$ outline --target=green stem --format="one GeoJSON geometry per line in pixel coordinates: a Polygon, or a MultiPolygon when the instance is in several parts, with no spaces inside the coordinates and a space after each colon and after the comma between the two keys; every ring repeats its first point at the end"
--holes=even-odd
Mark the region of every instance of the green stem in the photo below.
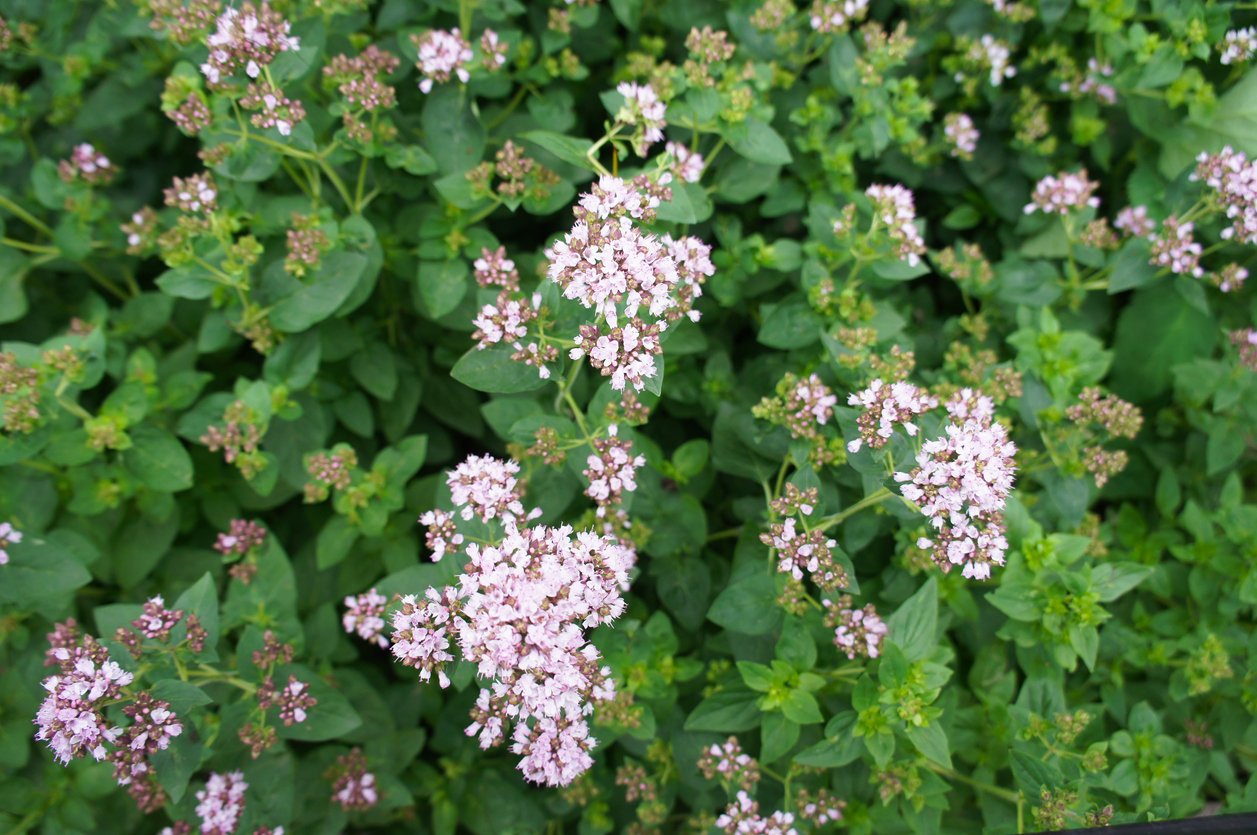
{"type": "Polygon", "coordinates": [[[735,538],[741,535],[744,527],[740,526],[735,528],[729,529],[708,535],[706,542],[710,542],[722,539],[731,538],[735,538]]]}
{"type": "Polygon", "coordinates": [[[974,788],[988,793],[1012,803],[1020,804],[1020,793],[999,787],[992,784],[975,780],[954,770],[943,767],[926,760],[925,765],[931,770],[940,775],[966,784],[974,788]]]}
{"type": "Polygon", "coordinates": [[[56,247],[32,244],[22,241],[6,237],[0,239],[0,243],[25,251],[59,255],[60,251],[56,247]]]}
{"type": "Polygon", "coordinates": [[[49,237],[54,236],[51,228],[25,210],[20,206],[1,194],[0,197],[0,205],[19,217],[31,226],[45,235],[49,237]]]}
{"type": "Polygon", "coordinates": [[[814,529],[823,531],[842,522],[850,516],[866,508],[877,504],[895,495],[887,487],[882,487],[877,491],[838,513],[822,519],[818,525],[814,526],[814,529]]]}
{"type": "Polygon", "coordinates": [[[559,384],[562,398],[567,402],[572,411],[574,419],[586,439],[590,438],[590,433],[582,411],[576,403],[571,393],[571,389],[583,365],[583,359],[574,361],[572,368],[568,374],[567,379],[559,384]]]}

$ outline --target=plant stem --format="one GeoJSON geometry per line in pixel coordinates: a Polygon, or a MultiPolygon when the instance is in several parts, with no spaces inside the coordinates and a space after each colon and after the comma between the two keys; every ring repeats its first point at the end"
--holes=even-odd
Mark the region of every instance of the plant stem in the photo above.
{"type": "Polygon", "coordinates": [[[20,206],[3,195],[0,195],[0,205],[8,210],[22,219],[29,225],[49,237],[54,236],[51,228],[25,210],[20,206]]]}
{"type": "Polygon", "coordinates": [[[877,504],[886,499],[895,495],[887,487],[882,487],[877,491],[838,513],[822,519],[818,525],[814,526],[814,529],[823,531],[842,522],[850,516],[866,508],[877,504]]]}
{"type": "Polygon", "coordinates": [[[952,769],[946,768],[926,760],[926,766],[931,770],[940,775],[966,784],[974,788],[988,793],[1012,803],[1020,804],[1021,792],[1016,792],[987,783],[975,780],[952,769]]]}

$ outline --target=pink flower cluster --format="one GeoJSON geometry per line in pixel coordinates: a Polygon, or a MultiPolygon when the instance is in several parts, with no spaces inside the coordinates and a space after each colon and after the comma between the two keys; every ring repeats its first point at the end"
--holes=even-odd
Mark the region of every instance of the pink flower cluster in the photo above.
{"type": "Polygon", "coordinates": [[[91,144],[81,143],[75,147],[69,160],[62,160],[58,166],[58,173],[63,181],[68,182],[78,179],[93,185],[107,183],[115,177],[117,170],[106,155],[96,150],[91,144]]]}
{"type": "Polygon", "coordinates": [[[1087,173],[1084,169],[1077,173],[1063,172],[1058,176],[1049,175],[1038,182],[1032,195],[1032,202],[1024,206],[1024,213],[1030,214],[1037,210],[1050,214],[1055,213],[1064,215],[1072,211],[1086,207],[1097,207],[1100,203],[1099,198],[1092,195],[1099,186],[1099,182],[1087,180],[1087,173]]]}
{"type": "Polygon", "coordinates": [[[375,775],[367,771],[367,759],[360,749],[355,748],[348,754],[337,758],[337,765],[341,772],[332,787],[332,799],[340,804],[345,811],[365,811],[378,804],[379,796],[375,775]]]}
{"type": "Polygon", "coordinates": [[[617,91],[626,99],[616,118],[627,125],[636,125],[641,127],[633,140],[634,147],[639,156],[644,156],[650,145],[664,138],[663,129],[666,125],[665,118],[666,104],[660,100],[656,90],[648,83],[642,84],[626,81],[617,85],[617,91]]]}
{"type": "Polygon", "coordinates": [[[487,248],[482,248],[482,256],[473,262],[474,276],[479,286],[484,287],[492,285],[497,285],[511,291],[518,290],[519,275],[514,260],[507,258],[505,246],[500,246],[492,252],[487,248]]]}
{"type": "Polygon", "coordinates": [[[1228,31],[1224,38],[1224,46],[1220,58],[1221,63],[1225,65],[1242,62],[1249,60],[1257,49],[1257,28],[1249,27],[1228,31]]]}
{"type": "Polygon", "coordinates": [[[295,124],[303,120],[306,115],[301,101],[288,99],[280,88],[266,81],[249,84],[244,96],[239,100],[240,106],[246,110],[260,111],[251,117],[252,124],[261,129],[275,128],[281,136],[289,136],[295,124]]]}
{"type": "MultiPolygon", "coordinates": [[[[511,292],[503,290],[499,295],[496,303],[484,305],[479,313],[473,321],[477,328],[472,337],[478,341],[477,348],[482,350],[501,342],[512,343],[517,350],[523,347],[521,341],[528,335],[528,323],[535,320],[541,303],[541,294],[533,294],[531,300],[525,299],[513,298],[511,292]]],[[[544,368],[543,378],[549,377],[549,370],[544,368]]]]}
{"type": "Polygon", "coordinates": [[[432,552],[432,560],[437,563],[452,546],[456,549],[464,542],[464,536],[456,530],[456,520],[453,514],[439,509],[433,509],[421,515],[419,522],[427,526],[426,545],[432,552]]]}
{"type": "Polygon", "coordinates": [[[661,199],[671,192],[640,177],[630,183],[606,175],[580,200],[573,229],[547,253],[550,260],[548,274],[568,298],[578,301],[605,321],[609,331],[603,332],[597,324],[582,326],[570,358],[579,359],[588,353],[594,366],[612,379],[613,388],[622,391],[627,383],[639,392],[657,372],[653,355],[660,353],[659,337],[664,324],[642,320],[640,312],[670,322],[687,315],[696,322],[700,314],[691,308],[706,277],[715,273],[708,246],[696,238],[659,237],[642,231],[632,220],[651,220],[661,199]]]}
{"type": "Polygon", "coordinates": [[[419,54],[416,65],[424,76],[419,83],[421,92],[430,93],[435,83],[446,83],[454,74],[463,84],[470,80],[470,74],[465,65],[475,57],[470,45],[462,36],[458,27],[449,31],[441,30],[430,30],[421,35],[412,34],[411,39],[419,54]]]}
{"type": "MultiPolygon", "coordinates": [[[[1189,274],[1198,278],[1204,276],[1204,269],[1199,264],[1199,260],[1203,253],[1202,245],[1195,241],[1193,236],[1194,224],[1190,222],[1180,222],[1176,216],[1170,216],[1163,221],[1160,233],[1149,236],[1152,243],[1150,264],[1166,268],[1176,274],[1189,274]]],[[[1224,235],[1231,230],[1224,230],[1224,235]]]]}
{"type": "Polygon", "coordinates": [[[114,765],[114,778],[136,801],[141,811],[149,813],[164,805],[166,798],[165,792],[156,781],[156,775],[148,760],[151,755],[169,747],[170,741],[182,733],[183,725],[176,718],[169,703],[155,699],[147,692],[141,692],[131,704],[121,709],[132,720],[132,724],[124,730],[116,741],[117,749],[109,756],[114,765]]]}
{"type": "Polygon", "coordinates": [[[60,663],[61,674],[48,677],[42,684],[47,694],[37,713],[35,721],[39,728],[34,738],[47,742],[58,761],[67,764],[71,759],[89,754],[98,761],[103,760],[107,753],[104,743],[116,741],[122,730],[108,724],[102,712],[103,704],[121,696],[121,688],[130,684],[135,677],[111,660],[107,650],[88,635],[81,646],[53,648],[51,655],[60,663]]]}
{"type": "Polygon", "coordinates": [[[867,604],[862,608],[852,607],[852,598],[848,595],[841,595],[837,601],[822,599],[822,605],[826,611],[825,624],[835,628],[834,644],[852,660],[859,656],[873,658],[879,657],[881,645],[889,630],[887,625],[879,617],[873,604],[867,604]]]}
{"type": "Polygon", "coordinates": [[[769,531],[760,535],[761,542],[778,552],[778,571],[790,575],[795,580],[803,580],[805,570],[809,572],[814,582],[823,589],[832,590],[846,585],[849,581],[845,568],[834,561],[832,551],[837,548],[837,541],[826,538],[822,530],[803,532],[796,530],[796,520],[788,517],[783,523],[770,525],[769,531]]]}
{"type": "Polygon", "coordinates": [[[618,425],[612,423],[608,428],[608,438],[594,438],[591,442],[596,454],[587,455],[587,467],[582,473],[591,483],[584,493],[598,504],[597,514],[600,518],[606,515],[607,507],[620,504],[623,491],[636,491],[635,473],[647,462],[645,456],[631,454],[633,441],[619,438],[618,425]]]}
{"type": "Polygon", "coordinates": [[[510,523],[521,519],[526,515],[521,501],[522,493],[516,476],[520,468],[518,462],[512,460],[502,461],[487,455],[469,457],[447,475],[447,484],[451,490],[453,505],[462,509],[460,514],[463,520],[471,520],[474,516],[486,522],[496,519],[510,523]]]}
{"type": "Polygon", "coordinates": [[[1220,153],[1212,155],[1202,152],[1197,158],[1198,166],[1191,176],[1191,180],[1200,180],[1214,190],[1232,225],[1222,231],[1221,237],[1228,240],[1234,239],[1244,243],[1257,243],[1257,162],[1249,161],[1244,153],[1235,151],[1227,145],[1220,153]]]}
{"type": "Polygon", "coordinates": [[[915,222],[915,212],[913,194],[911,190],[898,184],[888,186],[875,184],[866,188],[866,194],[873,205],[875,216],[886,225],[890,238],[895,244],[896,255],[914,267],[920,263],[920,255],[925,252],[924,242],[915,222]]]}
{"type": "Polygon", "coordinates": [[[1131,207],[1126,207],[1120,210],[1114,224],[1116,228],[1133,237],[1146,237],[1155,230],[1155,221],[1148,217],[1147,207],[1142,205],[1131,207]]]}
{"type": "Polygon", "coordinates": [[[925,390],[906,382],[894,382],[887,385],[879,378],[872,381],[866,390],[849,395],[847,404],[865,409],[857,420],[861,437],[848,443],[848,450],[855,454],[865,443],[874,449],[880,449],[890,440],[896,425],[902,424],[910,436],[915,436],[919,430],[912,418],[938,406],[938,400],[925,390]]]}
{"type": "Polygon", "coordinates": [[[384,648],[389,647],[389,640],[382,634],[386,623],[382,616],[389,600],[372,588],[363,594],[346,596],[343,601],[348,611],[342,616],[342,624],[346,632],[352,634],[356,632],[361,638],[384,648]]]}
{"type": "Polygon", "coordinates": [[[20,543],[22,539],[22,535],[20,531],[16,530],[9,522],[0,523],[0,565],[6,564],[11,560],[5,548],[6,545],[20,543]]]}
{"type": "Polygon", "coordinates": [[[673,161],[668,169],[687,183],[695,183],[699,181],[705,168],[704,158],[699,154],[690,150],[684,143],[668,142],[665,149],[673,161]]]}
{"type": "Polygon", "coordinates": [[[786,393],[783,399],[787,427],[794,438],[806,437],[814,431],[814,425],[826,425],[833,414],[833,408],[837,403],[837,398],[828,387],[824,385],[819,376],[814,373],[808,377],[800,380],[786,393]]]}
{"type": "Polygon", "coordinates": [[[852,23],[864,18],[868,9],[868,0],[815,0],[809,15],[809,22],[813,30],[823,33],[839,33],[847,31],[852,23]]]}
{"type": "Polygon", "coordinates": [[[716,821],[715,825],[731,835],[799,835],[793,826],[795,815],[777,810],[766,818],[760,816],[758,803],[751,800],[746,791],[739,791],[735,800],[716,821]]]}
{"type": "Polygon", "coordinates": [[[925,442],[917,458],[917,467],[910,473],[896,472],[895,479],[903,484],[901,491],[905,498],[918,504],[935,531],[934,538],[920,537],[918,547],[932,549],[935,562],[946,572],[954,565],[961,565],[966,578],[988,579],[991,565],[1003,565],[1007,546],[1002,511],[1013,485],[1016,447],[1008,438],[1005,427],[991,419],[995,406],[989,399],[964,390],[945,405],[953,419],[945,428],[945,436],[925,442]],[[971,401],[976,401],[977,407],[965,407],[971,401]]]}
{"type": "Polygon", "coordinates": [[[228,533],[218,533],[217,541],[213,547],[225,556],[246,554],[252,549],[258,547],[264,542],[267,531],[255,522],[242,519],[232,519],[228,533]]]}
{"type": "Polygon", "coordinates": [[[951,155],[965,159],[970,159],[976,150],[980,134],[974,125],[972,118],[964,113],[950,113],[944,119],[944,135],[947,142],[951,147],[951,155]]]}
{"type": "Polygon", "coordinates": [[[464,658],[477,664],[480,677],[492,680],[491,688],[481,690],[468,730],[485,748],[503,741],[508,723],[515,722],[512,751],[523,756],[519,767],[528,779],[552,785],[565,785],[592,765],[589,750],[594,746],[585,717],[593,710],[593,703],[613,699],[616,693],[607,667],[599,667],[597,649],[586,641],[582,630],[615,620],[626,606],[620,592],[626,589],[635,553],[612,537],[543,526],[520,530],[510,518],[500,545],[468,545],[466,552],[470,560],[457,585],[441,593],[429,588],[424,598],[404,596],[402,609],[393,615],[393,652],[405,665],[417,667],[424,681],[435,671],[443,687],[450,683],[442,667],[454,658],[449,651],[451,639],[457,639],[464,658]]]}
{"type": "Polygon", "coordinates": [[[761,777],[758,762],[743,751],[736,736],[730,736],[724,745],[713,744],[698,759],[697,766],[707,779],[717,779],[745,790],[751,790],[761,777]]]}
{"type": "Polygon", "coordinates": [[[280,52],[297,50],[300,46],[298,38],[289,35],[291,25],[264,0],[259,6],[245,0],[238,9],[228,6],[218,19],[216,31],[208,37],[209,56],[200,69],[211,85],[222,84],[224,78],[233,74],[242,66],[250,78],[259,78],[261,67],[271,63],[280,52]]]}
{"type": "Polygon", "coordinates": [[[1114,68],[1109,64],[1101,65],[1095,57],[1088,59],[1088,70],[1083,81],[1075,86],[1068,82],[1061,83],[1060,88],[1062,92],[1073,92],[1079,94],[1091,94],[1104,103],[1110,105],[1116,104],[1117,98],[1117,91],[1112,85],[1101,81],[1100,79],[1110,77],[1114,74],[1114,68]]]}
{"type": "Polygon", "coordinates": [[[200,828],[202,835],[231,835],[235,832],[245,805],[245,795],[248,785],[241,772],[235,771],[225,774],[211,773],[205,788],[196,793],[197,804],[195,812],[202,819],[200,828]]]}

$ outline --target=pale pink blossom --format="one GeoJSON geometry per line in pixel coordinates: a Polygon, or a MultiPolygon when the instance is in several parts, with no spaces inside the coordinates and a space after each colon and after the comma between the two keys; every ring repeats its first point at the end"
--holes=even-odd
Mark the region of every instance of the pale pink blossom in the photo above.
{"type": "Polygon", "coordinates": [[[245,805],[245,793],[249,786],[240,770],[224,774],[213,772],[209,776],[205,789],[196,792],[196,798],[199,802],[195,810],[201,821],[200,828],[202,835],[230,835],[235,832],[245,805]]]}
{"type": "Polygon", "coordinates": [[[342,624],[346,632],[351,634],[356,633],[363,639],[384,648],[389,647],[389,640],[382,634],[386,623],[382,617],[388,600],[373,588],[367,592],[355,596],[351,595],[344,598],[344,604],[347,610],[342,617],[342,624]]]}
{"type": "Polygon", "coordinates": [[[462,36],[458,27],[451,30],[430,30],[420,35],[412,35],[411,39],[417,48],[418,58],[416,65],[424,76],[417,85],[423,93],[430,93],[435,83],[446,83],[454,74],[463,84],[470,80],[470,74],[465,65],[475,57],[470,45],[462,36]]]}
{"type": "Polygon", "coordinates": [[[0,565],[6,564],[11,560],[5,548],[6,545],[20,543],[22,539],[22,533],[14,528],[10,522],[4,522],[0,524],[0,565]]]}

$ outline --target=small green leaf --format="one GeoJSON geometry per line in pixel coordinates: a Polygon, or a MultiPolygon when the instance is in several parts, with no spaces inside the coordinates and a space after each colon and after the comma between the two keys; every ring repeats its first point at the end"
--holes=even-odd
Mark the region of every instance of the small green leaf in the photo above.
{"type": "Polygon", "coordinates": [[[420,261],[417,277],[420,295],[432,318],[440,318],[456,309],[469,289],[469,269],[467,264],[462,258],[443,261],[420,261]]]}
{"type": "Polygon", "coordinates": [[[947,768],[952,767],[947,736],[939,722],[935,721],[924,727],[909,725],[906,730],[907,737],[922,755],[934,762],[947,768]]]}
{"type": "Polygon", "coordinates": [[[320,532],[317,541],[317,565],[320,570],[339,564],[348,556],[360,534],[359,528],[345,517],[337,515],[329,519],[320,532]]]}
{"type": "Polygon", "coordinates": [[[0,601],[25,605],[69,593],[89,582],[92,576],[83,565],[61,546],[27,533],[20,542],[4,545],[10,560],[0,570],[3,580],[0,584],[0,601]]]}
{"type": "Polygon", "coordinates": [[[888,620],[889,636],[902,650],[907,661],[911,663],[921,659],[933,648],[937,627],[937,578],[932,575],[922,587],[902,604],[888,620]]]}
{"type": "Polygon", "coordinates": [[[800,734],[800,725],[786,718],[782,713],[772,712],[764,716],[761,729],[761,739],[762,743],[760,760],[765,763],[772,763],[788,753],[797,742],[800,734]]]}
{"type": "Polygon", "coordinates": [[[540,377],[535,368],[526,367],[511,358],[514,350],[511,346],[499,344],[483,350],[471,349],[456,363],[450,374],[456,380],[478,391],[494,393],[513,393],[531,391],[546,385],[549,381],[540,377]]]}
{"type": "Polygon", "coordinates": [[[758,706],[759,695],[742,684],[725,687],[700,702],[690,714],[683,727],[687,731],[711,731],[725,733],[733,733],[750,730],[760,725],[763,715],[758,706]]]}
{"type": "Polygon", "coordinates": [[[765,634],[775,629],[781,621],[782,615],[780,607],[776,603],[777,593],[773,576],[766,573],[756,573],[736,583],[731,584],[722,591],[713,602],[707,616],[712,621],[734,632],[753,635],[765,634]]]}
{"type": "Polygon", "coordinates": [[[786,718],[801,725],[823,722],[823,717],[816,699],[809,691],[802,689],[796,689],[791,691],[781,706],[782,711],[786,718]]]}
{"type": "Polygon", "coordinates": [[[193,464],[190,454],[176,436],[164,429],[148,424],[142,424],[127,431],[133,445],[123,453],[122,457],[128,468],[140,481],[151,489],[163,492],[174,492],[189,489],[193,483],[193,464]]]}
{"type": "Polygon", "coordinates": [[[763,121],[753,117],[748,117],[742,122],[727,126],[722,133],[736,152],[751,161],[767,165],[785,165],[792,162],[792,156],[785,142],[775,130],[763,121]]]}
{"type": "Polygon", "coordinates": [[[593,144],[590,140],[581,137],[573,137],[545,130],[536,130],[520,134],[520,138],[538,145],[564,161],[592,171],[597,171],[586,153],[593,144]]]}

